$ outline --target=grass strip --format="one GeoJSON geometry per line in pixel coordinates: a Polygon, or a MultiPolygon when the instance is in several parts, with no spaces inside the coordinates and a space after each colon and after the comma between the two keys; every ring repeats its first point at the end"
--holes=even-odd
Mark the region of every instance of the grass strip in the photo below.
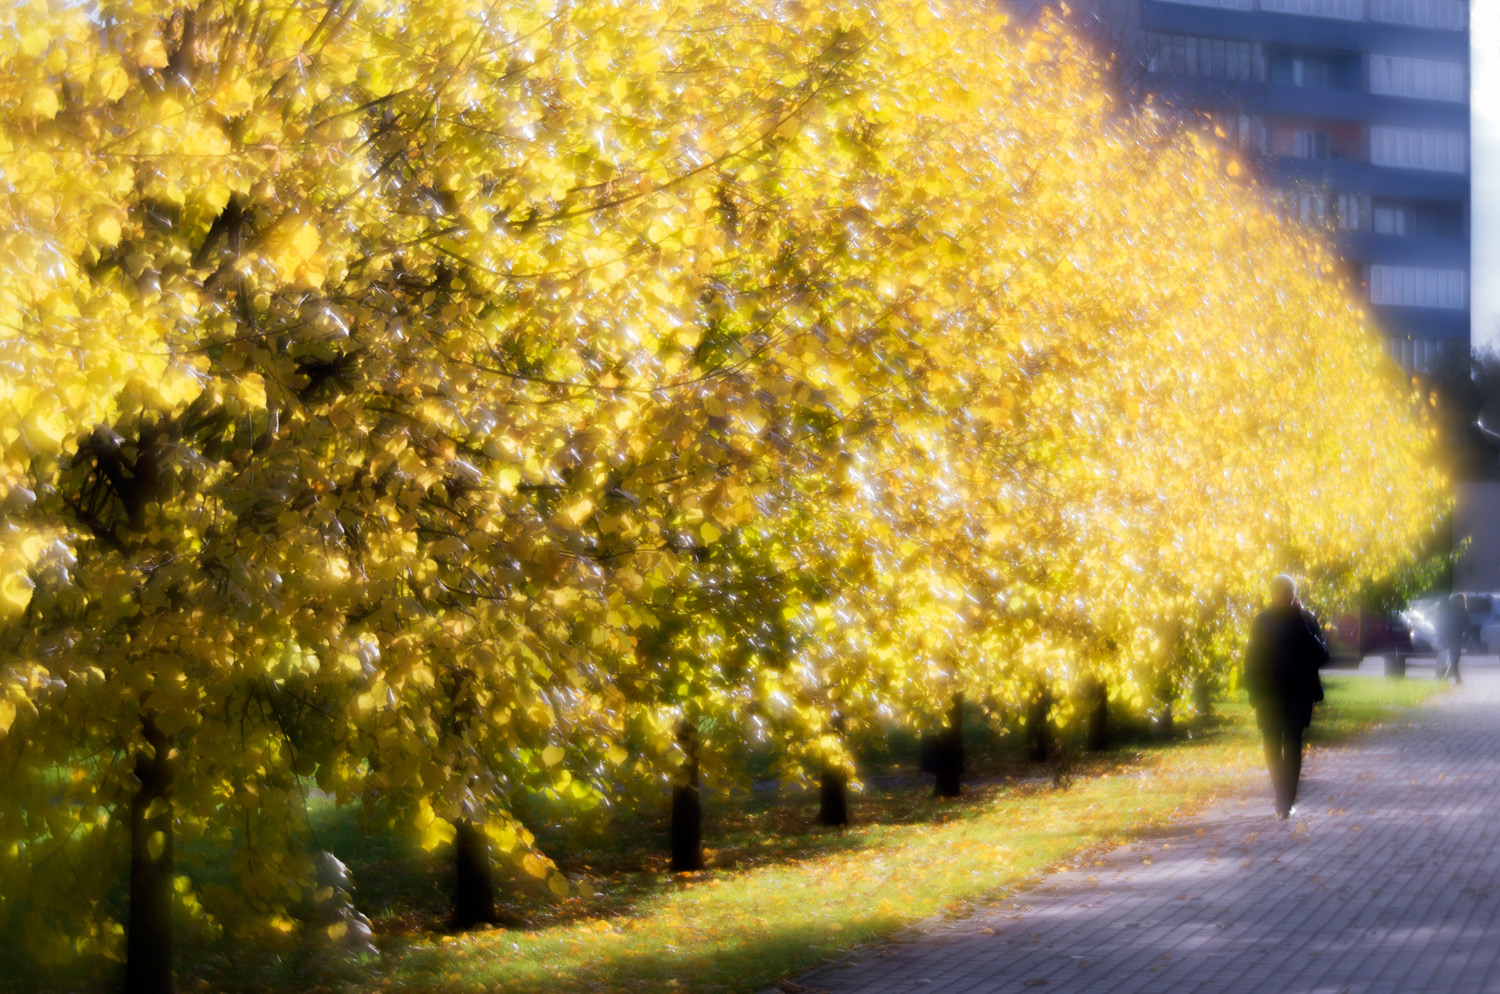
{"type": "MultiPolygon", "coordinates": [[[[1206,802],[1264,778],[1253,715],[1245,703],[1224,703],[1212,725],[1178,741],[1110,756],[1068,785],[988,788],[957,805],[934,802],[930,821],[892,826],[872,822],[878,811],[860,810],[864,823],[845,831],[844,845],[829,855],[743,870],[672,879],[625,911],[612,914],[605,894],[598,915],[535,931],[501,930],[458,936],[423,937],[389,950],[382,967],[361,977],[360,988],[454,992],[503,991],[507,994],[557,994],[652,991],[751,992],[805,971],[857,944],[882,939],[917,921],[939,913],[960,913],[977,900],[996,900],[1046,871],[1090,861],[1100,848],[1129,840],[1199,810],[1206,802]]],[[[1311,741],[1337,744],[1439,691],[1437,683],[1333,674],[1327,678],[1328,700],[1319,710],[1311,741]]]]}
{"type": "MultiPolygon", "coordinates": [[[[1127,745],[1099,755],[1068,754],[1050,768],[1054,777],[973,785],[959,801],[938,801],[913,784],[871,790],[853,800],[853,828],[808,828],[813,800],[799,793],[731,797],[708,823],[718,868],[680,877],[661,872],[656,829],[646,824],[602,828],[603,845],[572,853],[570,872],[582,872],[603,886],[597,896],[555,904],[524,900],[516,906],[533,926],[450,935],[435,930],[444,908],[443,854],[424,854],[396,836],[362,833],[354,821],[332,813],[323,840],[355,869],[356,900],[375,920],[382,957],[351,961],[333,954],[311,929],[278,944],[184,941],[178,948],[180,990],[274,994],[351,994],[369,991],[433,994],[612,994],[616,992],[752,993],[840,956],[854,945],[888,939],[914,922],[1000,900],[1049,871],[1091,863],[1105,848],[1143,836],[1235,789],[1261,790],[1271,806],[1253,715],[1244,702],[1227,702],[1209,720],[1186,726],[1170,743],[1127,745]]],[[[1379,722],[1401,721],[1401,712],[1444,688],[1435,681],[1401,680],[1325,674],[1328,697],[1314,721],[1313,747],[1336,747],[1379,722]]],[[[87,993],[114,989],[119,967],[84,960],[39,973],[0,935],[0,991],[87,993]]]]}

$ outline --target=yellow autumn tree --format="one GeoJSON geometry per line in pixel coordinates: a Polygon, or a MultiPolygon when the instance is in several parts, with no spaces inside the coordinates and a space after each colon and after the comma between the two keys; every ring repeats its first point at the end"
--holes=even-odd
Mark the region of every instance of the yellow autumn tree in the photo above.
{"type": "MultiPolygon", "coordinates": [[[[125,954],[133,990],[166,990],[173,901],[217,927],[282,923],[312,869],[301,811],[310,784],[484,870],[492,852],[567,892],[513,812],[527,792],[585,811],[607,791],[690,778],[682,730],[702,735],[709,767],[751,738],[782,744],[790,773],[850,763],[844,736],[881,720],[926,721],[960,690],[1010,710],[1092,678],[1139,707],[1228,642],[1266,574],[1293,567],[1337,592],[1403,567],[1429,530],[1438,498],[1421,468],[1427,442],[1315,235],[1277,223],[1211,139],[1111,105],[1096,68],[1053,21],[1017,30],[980,0],[784,5],[761,0],[267,6],[213,1],[16,8],[0,24],[0,165],[7,178],[0,249],[0,773],[0,913],[40,955],[125,954]],[[235,887],[174,886],[174,851],[228,850],[235,887]],[[112,913],[107,894],[130,864],[129,921],[112,913]]],[[[481,880],[459,918],[485,915],[481,880]]]]}

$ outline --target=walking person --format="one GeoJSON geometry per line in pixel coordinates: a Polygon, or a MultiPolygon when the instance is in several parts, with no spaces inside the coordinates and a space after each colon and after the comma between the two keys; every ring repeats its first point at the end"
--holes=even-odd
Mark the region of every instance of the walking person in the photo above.
{"type": "Polygon", "coordinates": [[[1450,596],[1438,612],[1436,631],[1440,650],[1436,664],[1437,679],[1446,679],[1455,686],[1462,683],[1459,668],[1460,657],[1470,622],[1465,595],[1456,593],[1450,596]]]}
{"type": "Polygon", "coordinates": [[[1270,583],[1270,605],[1253,620],[1245,658],[1245,682],[1264,740],[1266,758],[1275,793],[1275,808],[1278,819],[1286,820],[1294,808],[1300,776],[1304,733],[1311,720],[1313,708],[1324,696],[1318,669],[1330,658],[1316,619],[1297,599],[1295,580],[1285,574],[1276,576],[1270,583]]]}

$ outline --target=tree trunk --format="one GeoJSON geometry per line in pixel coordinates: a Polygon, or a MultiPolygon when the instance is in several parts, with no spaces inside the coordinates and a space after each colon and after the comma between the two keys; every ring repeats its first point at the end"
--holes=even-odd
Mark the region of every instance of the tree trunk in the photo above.
{"type": "Polygon", "coordinates": [[[1045,762],[1048,758],[1050,750],[1050,733],[1048,725],[1052,701],[1051,691],[1043,687],[1033,699],[1028,708],[1026,726],[1029,759],[1034,762],[1045,762]]]}
{"type": "Polygon", "coordinates": [[[1172,702],[1168,699],[1158,702],[1158,709],[1151,717],[1150,721],[1151,733],[1154,740],[1163,742],[1171,739],[1174,734],[1174,718],[1172,702]]]}
{"type": "Polygon", "coordinates": [[[932,757],[935,770],[935,795],[942,797],[957,797],[961,792],[961,785],[964,763],[964,749],[962,729],[963,711],[963,693],[955,693],[949,712],[947,726],[937,735],[932,757]]]}
{"type": "Polygon", "coordinates": [[[172,815],[167,794],[172,782],[171,745],[167,736],[159,730],[149,710],[141,720],[146,747],[136,755],[135,773],[141,785],[131,800],[131,848],[125,994],[171,994],[173,987],[171,960],[172,873],[173,865],[172,815]]]}
{"type": "Polygon", "coordinates": [[[687,783],[674,786],[672,797],[671,832],[671,872],[687,872],[701,870],[703,866],[701,839],[701,804],[699,792],[698,756],[695,729],[685,721],[679,728],[677,738],[687,758],[684,770],[687,783]]]}
{"type": "Polygon", "coordinates": [[[1202,719],[1211,716],[1213,707],[1212,694],[1213,688],[1210,680],[1206,675],[1200,674],[1195,679],[1193,687],[1193,696],[1195,717],[1202,719]]]}
{"type": "Polygon", "coordinates": [[[469,929],[481,924],[493,923],[496,919],[494,887],[487,839],[482,829],[466,819],[455,822],[455,869],[452,916],[452,927],[460,930],[469,929]]]}
{"type": "Polygon", "coordinates": [[[1092,751],[1104,751],[1108,746],[1108,692],[1102,682],[1097,682],[1089,690],[1090,702],[1086,718],[1086,747],[1092,751]]]}
{"type": "Polygon", "coordinates": [[[848,824],[847,789],[847,777],[841,768],[825,763],[821,771],[819,823],[826,826],[843,826],[848,824]]]}

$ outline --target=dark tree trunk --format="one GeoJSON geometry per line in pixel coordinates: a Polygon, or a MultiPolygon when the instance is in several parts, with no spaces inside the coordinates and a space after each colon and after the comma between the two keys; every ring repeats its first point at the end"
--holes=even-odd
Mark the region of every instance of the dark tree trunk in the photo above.
{"type": "Polygon", "coordinates": [[[699,789],[698,755],[695,729],[685,721],[679,728],[677,738],[687,758],[684,770],[687,783],[674,786],[672,797],[671,832],[671,872],[687,872],[701,870],[703,866],[701,838],[701,803],[699,789]]]}
{"type": "Polygon", "coordinates": [[[847,777],[841,768],[825,763],[821,771],[819,823],[826,826],[843,826],[848,824],[847,789],[847,777]]]}
{"type": "Polygon", "coordinates": [[[1210,680],[1204,675],[1200,675],[1194,680],[1193,691],[1193,697],[1195,717],[1201,719],[1211,716],[1213,707],[1212,696],[1212,686],[1210,680]]]}
{"type": "Polygon", "coordinates": [[[1027,710],[1026,727],[1029,759],[1035,762],[1046,762],[1050,752],[1050,738],[1049,719],[1052,702],[1051,691],[1043,687],[1033,699],[1027,710]]]}
{"type": "Polygon", "coordinates": [[[172,782],[171,743],[155,724],[153,713],[147,712],[142,723],[146,747],[136,755],[135,770],[140,786],[131,801],[131,848],[125,994],[171,994],[173,987],[171,963],[172,872],[173,864],[172,814],[167,794],[172,782]]]}
{"type": "Polygon", "coordinates": [[[461,930],[495,922],[496,918],[494,886],[487,839],[482,829],[465,818],[455,823],[455,869],[452,916],[452,927],[461,930]]]}
{"type": "Polygon", "coordinates": [[[964,758],[964,748],[962,728],[963,712],[963,693],[956,693],[949,711],[948,724],[936,737],[932,755],[935,777],[935,795],[942,797],[957,797],[961,792],[964,758]]]}
{"type": "Polygon", "coordinates": [[[1092,751],[1104,751],[1108,745],[1108,693],[1102,682],[1096,682],[1089,690],[1089,700],[1086,718],[1086,747],[1092,751]]]}
{"type": "Polygon", "coordinates": [[[1160,701],[1155,712],[1150,718],[1151,735],[1155,741],[1166,741],[1171,739],[1175,733],[1173,706],[1170,699],[1160,701]]]}

